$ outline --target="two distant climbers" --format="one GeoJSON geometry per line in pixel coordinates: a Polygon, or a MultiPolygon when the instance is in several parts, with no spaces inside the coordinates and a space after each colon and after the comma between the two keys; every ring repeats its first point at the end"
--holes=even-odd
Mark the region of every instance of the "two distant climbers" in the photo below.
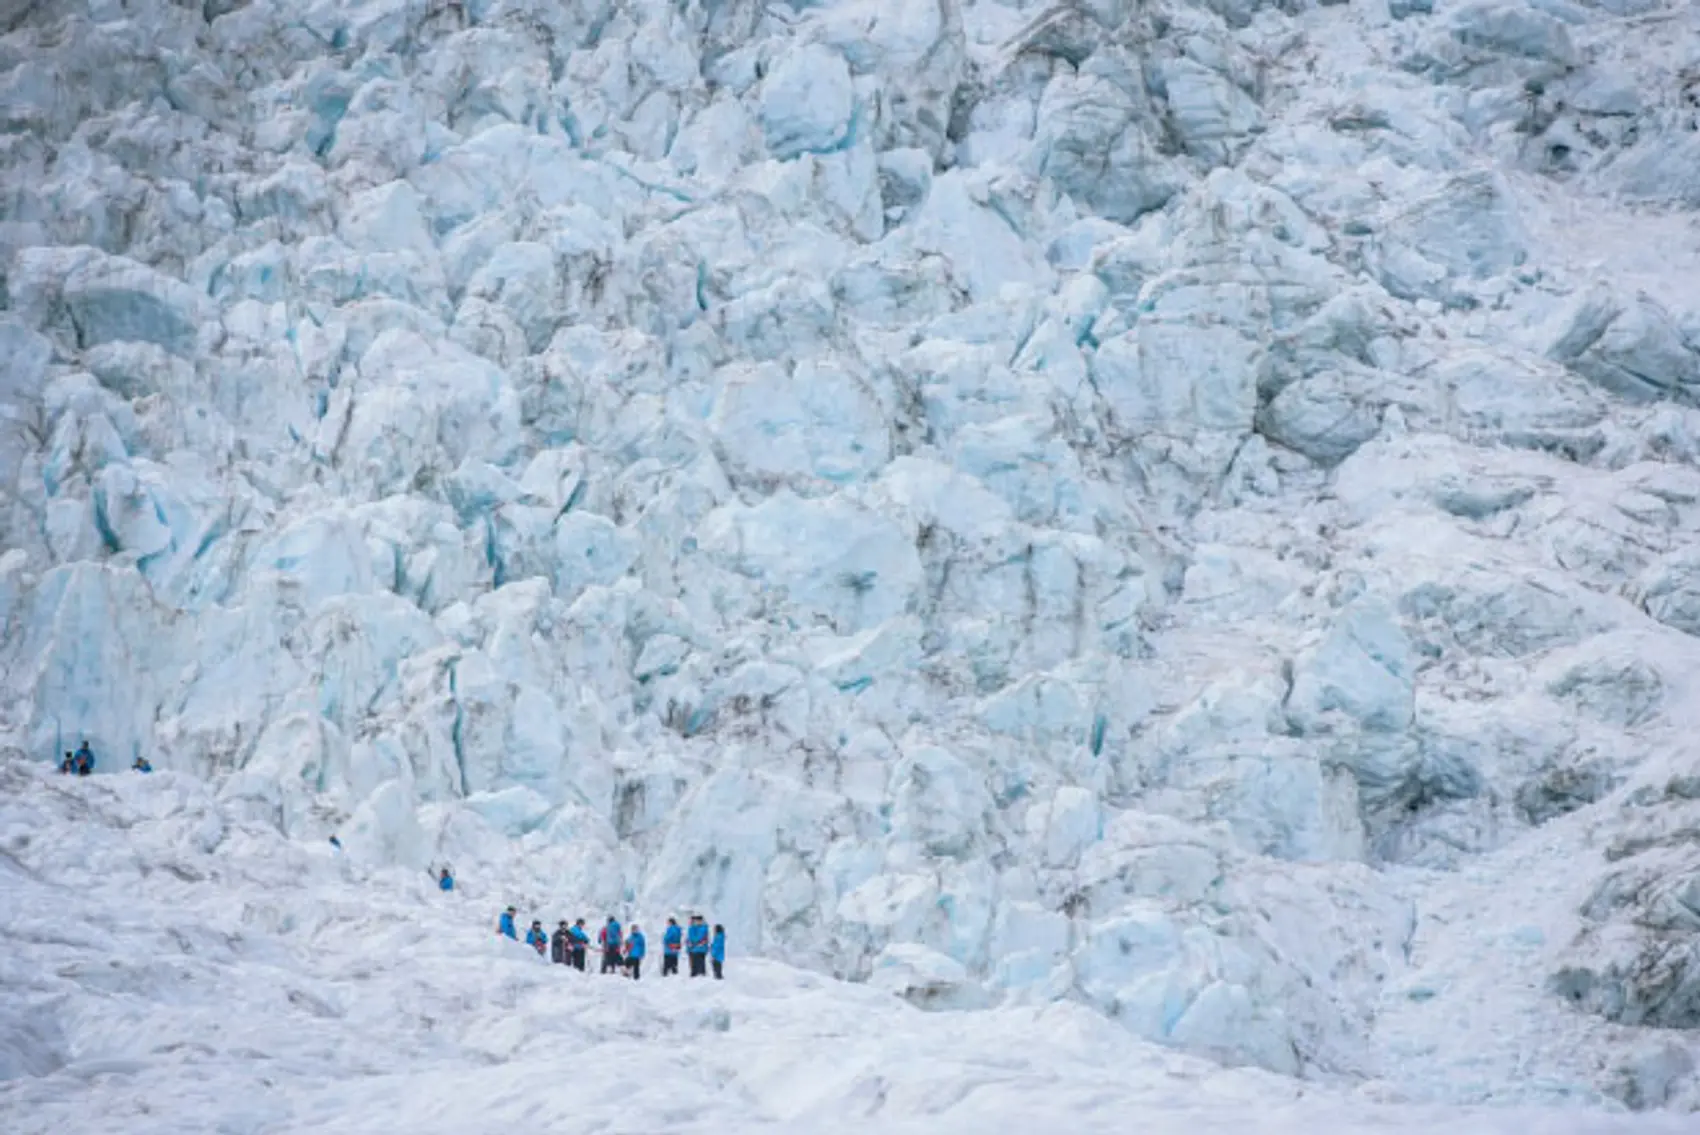
{"type": "Polygon", "coordinates": [[[96,761],[89,744],[85,739],[74,753],[67,750],[59,767],[60,774],[73,774],[79,776],[90,776],[94,770],[96,761]]]}

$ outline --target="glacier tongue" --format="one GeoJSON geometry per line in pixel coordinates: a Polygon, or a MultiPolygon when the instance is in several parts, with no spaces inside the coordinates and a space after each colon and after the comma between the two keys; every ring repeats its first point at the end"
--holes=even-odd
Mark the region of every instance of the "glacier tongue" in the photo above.
{"type": "MultiPolygon", "coordinates": [[[[1263,3],[1258,0],[652,2],[61,4],[7,5],[0,43],[0,519],[0,743],[46,762],[86,737],[112,773],[140,755],[214,793],[187,839],[218,846],[226,823],[319,843],[336,831],[364,870],[451,862],[553,906],[712,910],[744,947],[941,1009],[1080,1002],[1143,1039],[1284,1074],[1355,1079],[1404,1098],[1700,1107],[1695,1033],[1700,1023],[1690,751],[1700,648],[1700,250],[1699,9],[1680,0],[1263,3]]],[[[30,1036],[60,1028],[34,993],[14,1002],[30,1036]]],[[[29,1046],[4,1049],[4,1075],[42,1075],[29,1046]]]]}

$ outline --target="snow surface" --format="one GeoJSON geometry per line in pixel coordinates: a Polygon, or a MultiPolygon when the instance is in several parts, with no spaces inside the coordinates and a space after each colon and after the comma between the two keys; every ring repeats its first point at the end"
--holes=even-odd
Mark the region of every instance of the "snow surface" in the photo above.
{"type": "Polygon", "coordinates": [[[715,2],[44,0],[0,6],[0,743],[42,769],[86,736],[103,775],[73,784],[11,766],[8,933],[48,958],[5,963],[6,1113],[110,1126],[169,1046],[184,1072],[150,1114],[250,1131],[379,1122],[386,1083],[480,1079],[421,1113],[499,1097],[519,1121],[545,1102],[671,1109],[700,1105],[727,1126],[847,1118],[892,1084],[891,1121],[931,1125],[1226,1098],[1230,1123],[1280,1107],[1444,1106],[1447,1125],[1511,1123],[1469,1105],[1700,1111],[1700,553],[1700,8],[1680,0],[1203,0],[715,2]],[[667,995],[530,972],[482,938],[506,901],[553,912],[709,910],[768,985],[667,995]],[[526,989],[625,1022],[638,1040],[580,1050],[613,1074],[575,1085],[483,1008],[517,1008],[526,989]],[[127,955],[132,934],[173,958],[174,991],[139,1006],[130,981],[58,976],[56,949],[127,955]],[[829,1021],[892,1020],[861,1081],[802,1075],[829,1021]],[[382,934],[423,962],[478,957],[479,996],[378,983],[382,934]],[[765,1022],[673,1084],[643,1072],[717,1009],[765,1022]],[[379,1004],[412,995],[461,1040],[381,1030],[379,1004]],[[418,881],[446,858],[468,883],[447,914],[418,881]],[[280,1009],[264,963],[295,977],[308,1006],[280,1009]],[[319,1050],[270,1019],[326,1020],[319,1050]],[[347,1096],[313,1084],[340,1066],[363,1077],[347,1096]],[[1051,1108],[1019,1076],[1069,1085],[1051,1108]],[[123,769],[139,754],[164,771],[145,786],[123,769]]]}
{"type": "Polygon", "coordinates": [[[974,1011],[925,1012],[883,992],[730,951],[725,983],[648,975],[640,982],[568,971],[491,932],[492,898],[476,880],[446,896],[421,872],[365,867],[329,849],[287,841],[267,825],[230,820],[205,782],[176,773],[71,781],[11,759],[0,766],[0,828],[8,901],[0,915],[7,1014],[0,1018],[0,1110],[7,1131],[242,1132],[675,1131],[971,1132],[1059,1122],[1084,1131],[1432,1131],[1438,1124],[1471,1135],[1628,1133],[1659,1135],[1687,1130],[1687,1117],[1620,1116],[1525,1108],[1469,1110],[1390,1104],[1367,1092],[1322,1088],[1260,1070],[1232,1070],[1146,1042],[1070,1000],[974,1011]]]}

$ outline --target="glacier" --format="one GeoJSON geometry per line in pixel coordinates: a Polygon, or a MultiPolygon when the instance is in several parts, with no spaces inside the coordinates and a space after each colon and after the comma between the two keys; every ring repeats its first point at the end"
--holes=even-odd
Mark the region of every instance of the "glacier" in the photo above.
{"type": "MultiPolygon", "coordinates": [[[[726,1014],[812,1045],[874,1013],[905,1039],[863,1076],[789,1096],[800,1071],[775,1039],[753,1066],[766,1078],[708,1106],[720,1127],[813,1119],[919,1092],[891,1124],[972,1122],[903,1079],[902,1046],[1005,1038],[942,1076],[994,1083],[998,1046],[1050,1043],[1021,1076],[1080,1076],[1059,1115],[1109,1090],[1084,1069],[1140,1064],[1124,1100],[1161,1110],[1183,1080],[1242,1102],[1328,1090],[1338,1123],[1700,1109],[1700,9],[1681,0],[157,0],[0,5],[0,746],[11,806],[1,1114],[56,1127],[132,1125],[146,1069],[281,1050],[271,1037],[195,1039],[265,966],[315,988],[288,1000],[352,1048],[287,1065],[309,1079],[324,1056],[379,1080],[428,1055],[455,1066],[501,1065],[513,1108],[540,1088],[520,1055],[540,1017],[498,1020],[444,984],[397,987],[454,1046],[420,1035],[365,1056],[372,1011],[339,932],[444,967],[476,954],[477,996],[586,998],[631,1036],[725,1032],[726,1014]],[[648,988],[548,993],[492,945],[485,910],[432,908],[416,881],[451,860],[488,913],[707,910],[728,929],[751,971],[842,1027],[758,1007],[751,989],[675,1003],[648,988]],[[97,940],[56,973],[54,893],[202,1008],[124,1006],[97,940]],[[45,770],[85,737],[102,758],[94,782],[56,782],[45,770]],[[144,755],[161,771],[145,784],[124,770],[144,755]]],[[[254,1132],[374,1123],[390,1086],[274,1101],[227,1119],[254,1132]]]]}

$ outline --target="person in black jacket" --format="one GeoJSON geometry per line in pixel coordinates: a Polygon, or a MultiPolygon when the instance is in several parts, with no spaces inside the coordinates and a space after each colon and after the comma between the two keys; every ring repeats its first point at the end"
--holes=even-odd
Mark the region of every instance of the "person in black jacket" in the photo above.
{"type": "Polygon", "coordinates": [[[571,963],[571,952],[567,921],[562,919],[551,936],[551,963],[565,965],[571,963]]]}

